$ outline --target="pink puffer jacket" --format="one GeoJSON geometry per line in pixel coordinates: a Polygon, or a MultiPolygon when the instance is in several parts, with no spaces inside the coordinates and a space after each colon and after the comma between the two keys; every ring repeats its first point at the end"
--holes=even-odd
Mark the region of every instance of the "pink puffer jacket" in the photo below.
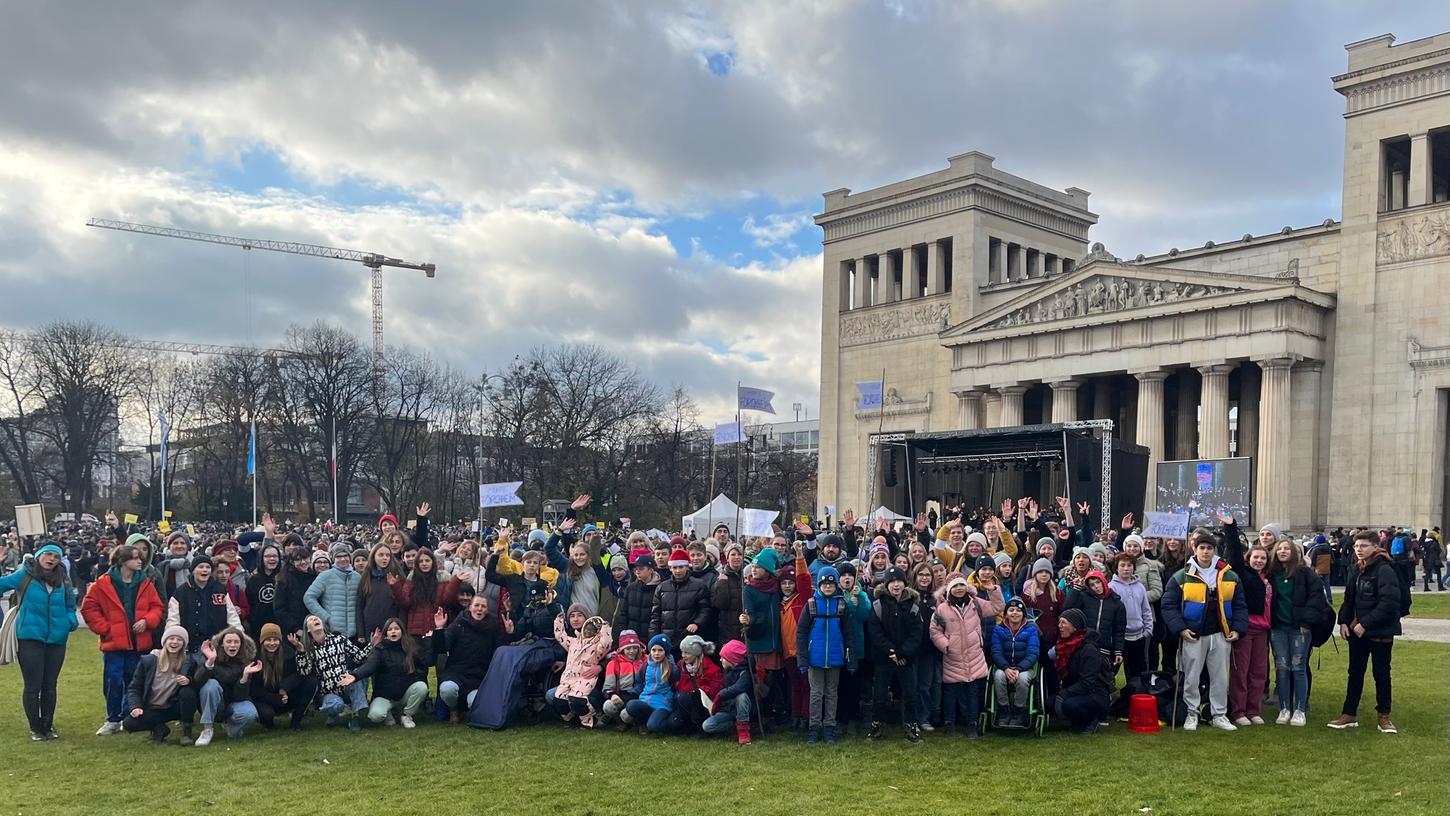
{"type": "Polygon", "coordinates": [[[986,599],[969,595],[965,604],[956,607],[948,601],[942,602],[933,613],[928,632],[933,643],[943,654],[943,683],[963,683],[988,677],[989,667],[982,639],[983,630],[982,618],[993,616],[993,604],[986,599]]]}
{"type": "Polygon", "coordinates": [[[563,613],[555,621],[555,639],[567,652],[565,666],[556,695],[560,697],[586,698],[592,693],[602,669],[601,662],[611,649],[612,635],[610,625],[604,622],[592,636],[584,637],[581,633],[572,637],[567,634],[563,613]]]}

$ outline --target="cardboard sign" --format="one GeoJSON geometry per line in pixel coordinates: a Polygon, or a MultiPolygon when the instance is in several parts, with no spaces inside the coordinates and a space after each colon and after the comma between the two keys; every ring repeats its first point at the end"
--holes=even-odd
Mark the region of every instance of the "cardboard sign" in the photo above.
{"type": "Polygon", "coordinates": [[[191,524],[187,524],[185,528],[187,536],[195,538],[196,532],[194,526],[191,524]]]}
{"type": "Polygon", "coordinates": [[[509,519],[500,517],[497,526],[502,528],[509,526],[509,519]]]}
{"type": "Polygon", "coordinates": [[[20,505],[15,507],[17,531],[20,536],[43,536],[46,532],[46,527],[43,504],[36,504],[20,505]]]}
{"type": "Polygon", "coordinates": [[[1144,513],[1145,519],[1145,526],[1141,534],[1145,538],[1163,538],[1186,539],[1189,517],[1189,513],[1170,513],[1149,511],[1144,513]]]}
{"type": "Polygon", "coordinates": [[[135,524],[138,520],[138,516],[133,513],[127,513],[124,517],[124,523],[128,525],[135,524]]]}
{"type": "Polygon", "coordinates": [[[479,507],[494,507],[520,505],[524,503],[516,494],[522,485],[522,481],[486,484],[479,485],[479,507]]]}
{"type": "Polygon", "coordinates": [[[159,521],[157,525],[158,530],[164,534],[169,534],[171,530],[170,522],[164,519],[159,521]]]}
{"type": "Polygon", "coordinates": [[[168,519],[172,518],[174,512],[167,510],[163,512],[163,518],[168,519]]]}
{"type": "Polygon", "coordinates": [[[476,532],[480,531],[480,520],[474,520],[471,525],[471,531],[476,532]]]}
{"type": "Polygon", "coordinates": [[[523,517],[521,520],[521,525],[529,527],[533,529],[537,528],[537,518],[533,517],[523,517]]]}
{"type": "Polygon", "coordinates": [[[805,524],[809,524],[811,520],[809,516],[803,515],[799,517],[800,523],[805,524]]]}

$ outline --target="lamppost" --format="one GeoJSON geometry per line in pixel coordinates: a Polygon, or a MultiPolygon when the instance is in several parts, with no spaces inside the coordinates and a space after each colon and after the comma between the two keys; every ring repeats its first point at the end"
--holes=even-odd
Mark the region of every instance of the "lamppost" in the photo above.
{"type": "MultiPolygon", "coordinates": [[[[507,381],[502,374],[490,374],[484,373],[479,384],[480,400],[480,421],[478,439],[478,475],[481,482],[483,467],[484,441],[487,411],[487,386],[490,380],[507,381]]],[[[485,508],[480,503],[478,517],[478,531],[482,542],[484,525],[483,521],[485,508]]],[[[482,497],[480,492],[480,501],[482,497]]]]}
{"type": "Polygon", "coordinates": [[[799,402],[792,403],[792,408],[795,414],[795,421],[800,422],[800,414],[803,408],[803,404],[799,402]]]}

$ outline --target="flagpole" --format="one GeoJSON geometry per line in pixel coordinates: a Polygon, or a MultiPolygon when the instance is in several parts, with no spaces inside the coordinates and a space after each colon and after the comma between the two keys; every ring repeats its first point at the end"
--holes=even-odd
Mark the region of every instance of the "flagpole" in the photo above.
{"type": "MultiPolygon", "coordinates": [[[[333,483],[333,520],[335,524],[340,522],[340,515],[338,505],[338,475],[336,418],[335,413],[332,419],[332,440],[331,472],[333,483]]],[[[480,516],[480,530],[483,524],[480,516]]]]}
{"type": "MultiPolygon", "coordinates": [[[[884,401],[885,391],[885,376],[886,370],[883,366],[881,378],[881,399],[878,408],[878,421],[876,465],[870,479],[867,513],[871,513],[875,511],[876,483],[879,477],[881,462],[882,443],[880,438],[884,428],[885,405],[884,401]]],[[[868,523],[867,530],[871,529],[868,523]]]]}
{"type": "Polygon", "coordinates": [[[160,491],[161,519],[166,520],[166,495],[167,443],[168,427],[163,410],[158,413],[161,433],[160,456],[161,461],[160,474],[160,491]]]}
{"type": "Polygon", "coordinates": [[[255,527],[257,523],[257,479],[256,456],[256,434],[255,419],[251,421],[250,449],[250,455],[252,483],[252,516],[253,526],[255,527]]]}
{"type": "Polygon", "coordinates": [[[737,448],[736,462],[737,466],[737,494],[736,503],[737,507],[735,523],[733,532],[738,542],[741,536],[740,523],[741,502],[744,502],[743,481],[741,466],[742,452],[745,443],[741,418],[740,401],[739,391],[742,384],[737,380],[736,444],[737,448]]]}

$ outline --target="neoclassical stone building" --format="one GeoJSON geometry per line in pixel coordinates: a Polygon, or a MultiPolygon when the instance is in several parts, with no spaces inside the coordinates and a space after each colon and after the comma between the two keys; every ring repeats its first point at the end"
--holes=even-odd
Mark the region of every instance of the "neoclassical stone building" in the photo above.
{"type": "MultiPolygon", "coordinates": [[[[953,157],[945,170],[861,192],[831,190],[816,221],[824,233],[820,504],[863,510],[869,501],[907,511],[903,485],[888,487],[877,463],[875,434],[970,429],[1096,418],[1114,419],[1117,435],[1150,449],[1152,461],[1251,455],[1255,469],[1255,519],[1288,522],[1297,532],[1325,526],[1370,524],[1447,525],[1447,439],[1450,435],[1450,39],[1450,33],[1396,45],[1389,34],[1349,44],[1347,69],[1332,85],[1346,99],[1342,218],[1147,256],[1118,258],[1090,240],[1089,192],[1053,190],[995,168],[993,157],[975,152],[953,157]],[[856,384],[881,379],[885,374],[883,407],[861,409],[856,384]]],[[[1148,496],[1155,495],[1150,463],[1148,496]]]]}

